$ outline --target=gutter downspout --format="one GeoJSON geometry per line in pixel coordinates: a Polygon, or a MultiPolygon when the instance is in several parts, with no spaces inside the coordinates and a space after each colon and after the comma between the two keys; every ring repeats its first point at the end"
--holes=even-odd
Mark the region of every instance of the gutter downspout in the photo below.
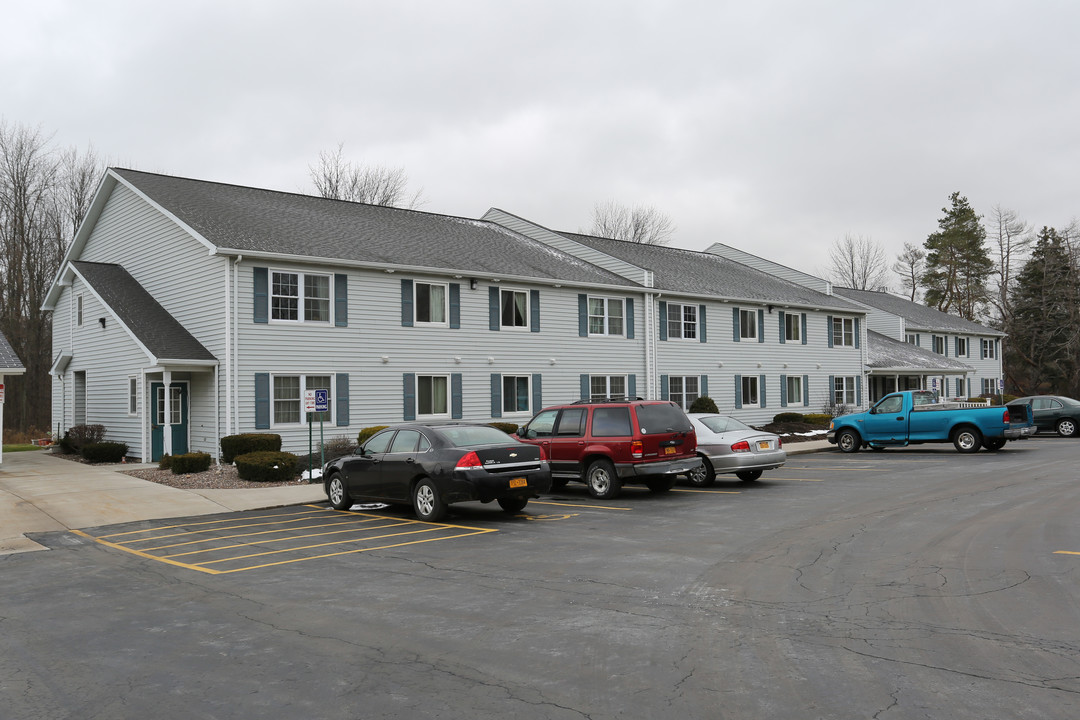
{"type": "Polygon", "coordinates": [[[243,259],[243,254],[238,254],[233,263],[233,290],[232,297],[233,307],[232,314],[233,318],[232,327],[232,377],[227,381],[228,389],[233,397],[233,405],[235,409],[232,420],[233,424],[231,428],[226,427],[226,432],[236,435],[239,431],[239,377],[239,336],[238,332],[239,320],[238,290],[239,284],[239,264],[243,259]]]}
{"type": "MultiPolygon", "coordinates": [[[[227,384],[231,374],[231,296],[230,267],[227,257],[225,264],[224,327],[224,376],[227,384]]],[[[221,390],[217,366],[215,366],[215,407],[219,409],[215,411],[215,430],[217,451],[215,451],[215,459],[219,455],[220,447],[220,399],[219,394],[221,390]]],[[[227,386],[225,392],[225,428],[231,427],[232,422],[232,397],[227,386]]]]}

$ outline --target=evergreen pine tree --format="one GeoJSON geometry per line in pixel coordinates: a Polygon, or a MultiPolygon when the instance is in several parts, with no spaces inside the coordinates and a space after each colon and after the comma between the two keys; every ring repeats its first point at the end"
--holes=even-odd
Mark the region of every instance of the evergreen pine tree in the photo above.
{"type": "Polygon", "coordinates": [[[973,321],[988,299],[987,281],[995,268],[984,245],[986,234],[980,220],[966,199],[955,192],[950,196],[951,207],[941,210],[946,214],[938,221],[939,231],[928,236],[924,246],[927,250],[925,273],[922,279],[926,304],[973,321]]]}

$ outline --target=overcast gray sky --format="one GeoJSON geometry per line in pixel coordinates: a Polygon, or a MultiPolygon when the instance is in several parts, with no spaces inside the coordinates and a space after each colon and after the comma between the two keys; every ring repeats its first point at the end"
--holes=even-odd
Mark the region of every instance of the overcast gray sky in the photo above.
{"type": "Polygon", "coordinates": [[[47,0],[1,1],[0,118],[51,133],[57,146],[93,147],[110,165],[287,191],[312,192],[307,167],[341,142],[349,159],[404,168],[413,188],[423,187],[425,211],[477,217],[493,205],[559,231],[588,228],[595,202],[652,205],[671,217],[677,228],[671,245],[701,250],[718,241],[809,272],[824,270],[831,245],[847,233],[870,236],[895,257],[905,241],[923,244],[955,190],[987,217],[995,204],[1012,209],[1036,226],[1063,226],[1077,216],[1080,2],[802,0],[621,2],[477,0],[351,2],[47,0]]]}

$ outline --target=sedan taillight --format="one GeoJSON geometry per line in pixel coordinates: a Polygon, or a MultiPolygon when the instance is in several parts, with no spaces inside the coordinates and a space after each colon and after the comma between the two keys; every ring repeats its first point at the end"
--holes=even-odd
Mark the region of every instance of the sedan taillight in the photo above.
{"type": "Polygon", "coordinates": [[[740,441],[731,445],[731,452],[751,452],[750,444],[746,441],[740,441]]]}
{"type": "Polygon", "coordinates": [[[481,467],[481,462],[475,451],[471,451],[458,460],[455,470],[463,470],[472,468],[481,467]]]}

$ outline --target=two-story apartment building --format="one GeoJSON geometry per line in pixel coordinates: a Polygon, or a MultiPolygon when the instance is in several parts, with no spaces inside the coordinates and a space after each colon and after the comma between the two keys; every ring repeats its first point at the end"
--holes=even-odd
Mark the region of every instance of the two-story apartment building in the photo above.
{"type": "MultiPolygon", "coordinates": [[[[0,332],[0,437],[2,437],[4,426],[4,386],[6,377],[25,374],[25,368],[4,334],[0,332]]],[[[2,447],[0,449],[0,464],[3,460],[2,447]]]]}

